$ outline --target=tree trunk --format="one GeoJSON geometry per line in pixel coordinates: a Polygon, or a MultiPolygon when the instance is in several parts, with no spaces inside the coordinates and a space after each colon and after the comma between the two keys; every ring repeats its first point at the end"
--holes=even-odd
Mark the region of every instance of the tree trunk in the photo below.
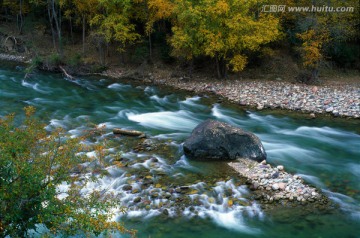
{"type": "Polygon", "coordinates": [[[224,58],[222,58],[221,61],[221,66],[222,72],[221,70],[222,76],[222,78],[227,79],[227,69],[226,62],[224,58]]]}
{"type": "Polygon", "coordinates": [[[51,8],[51,3],[52,2],[48,1],[48,14],[51,30],[52,36],[53,46],[56,51],[57,51],[56,41],[55,36],[55,32],[53,24],[53,18],[51,8]]]}
{"type": "Polygon", "coordinates": [[[314,68],[313,70],[312,68],[311,74],[311,78],[312,82],[316,82],[318,80],[318,76],[319,72],[318,68],[314,68]]]}
{"type": "Polygon", "coordinates": [[[148,37],[149,41],[149,60],[151,64],[152,62],[152,43],[151,34],[150,32],[148,37]]]}
{"type": "Polygon", "coordinates": [[[83,15],[82,20],[82,53],[85,54],[85,26],[86,28],[85,21],[85,15],[83,15]]]}
{"type": "Polygon", "coordinates": [[[194,66],[194,60],[193,57],[190,61],[189,70],[189,77],[192,78],[194,66]]]}
{"type": "Polygon", "coordinates": [[[72,18],[71,16],[69,20],[70,30],[70,35],[72,44],[74,44],[73,33],[72,18]]]}
{"type": "Polygon", "coordinates": [[[222,79],[227,78],[227,71],[225,59],[222,56],[219,60],[219,57],[220,56],[216,55],[216,66],[218,79],[222,79]]]}
{"type": "Polygon", "coordinates": [[[61,8],[59,5],[58,10],[59,10],[58,19],[57,17],[58,21],[57,26],[59,42],[59,50],[60,56],[62,59],[64,55],[63,50],[62,32],[62,17],[61,8]]]}
{"type": "Polygon", "coordinates": [[[58,51],[60,55],[61,58],[63,58],[63,51],[61,26],[61,10],[59,6],[59,13],[57,13],[57,9],[55,7],[55,0],[51,0],[51,1],[52,19],[55,23],[58,39],[58,51]]]}
{"type": "Polygon", "coordinates": [[[24,24],[22,9],[23,7],[23,0],[19,0],[19,14],[17,16],[17,24],[20,36],[22,33],[22,32],[24,24]]]}
{"type": "Polygon", "coordinates": [[[217,54],[215,58],[216,59],[216,63],[217,75],[218,79],[222,79],[221,78],[220,63],[217,54]]]}
{"type": "Polygon", "coordinates": [[[105,40],[100,37],[98,41],[98,48],[99,52],[100,64],[103,66],[105,66],[106,50],[105,40]]]}

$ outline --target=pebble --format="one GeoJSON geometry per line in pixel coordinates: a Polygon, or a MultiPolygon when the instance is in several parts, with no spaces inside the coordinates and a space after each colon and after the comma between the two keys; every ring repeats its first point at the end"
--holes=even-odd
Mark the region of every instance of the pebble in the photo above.
{"type": "Polygon", "coordinates": [[[326,112],[332,112],[334,109],[334,107],[328,107],[327,109],[326,107],[326,112]]]}
{"type": "Polygon", "coordinates": [[[285,190],[286,186],[286,183],[280,183],[278,184],[279,186],[280,191],[281,190],[285,190]]]}
{"type": "Polygon", "coordinates": [[[279,185],[276,183],[272,185],[272,189],[274,190],[278,190],[279,189],[279,185]]]}
{"type": "Polygon", "coordinates": [[[137,197],[132,201],[135,203],[137,203],[141,201],[141,197],[137,197]]]}
{"type": "Polygon", "coordinates": [[[170,215],[169,214],[169,211],[166,209],[164,209],[162,213],[163,214],[166,216],[170,215]]]}
{"type": "Polygon", "coordinates": [[[284,166],[280,165],[278,167],[277,165],[277,169],[280,171],[283,171],[284,170],[284,166]]]}
{"type": "Polygon", "coordinates": [[[132,190],[132,186],[130,185],[124,185],[122,189],[125,191],[129,191],[132,190]]]}

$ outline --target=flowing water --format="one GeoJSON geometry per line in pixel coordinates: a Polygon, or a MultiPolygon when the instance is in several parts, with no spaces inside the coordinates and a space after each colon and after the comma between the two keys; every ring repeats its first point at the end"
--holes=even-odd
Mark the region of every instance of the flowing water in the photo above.
{"type": "MultiPolygon", "coordinates": [[[[188,95],[183,92],[173,92],[150,86],[137,86],[102,78],[80,78],[75,81],[70,81],[57,74],[36,74],[30,79],[24,79],[24,73],[21,67],[3,66],[0,70],[0,117],[15,111],[20,114],[23,107],[30,105],[37,107],[37,116],[46,123],[48,131],[58,127],[64,127],[71,136],[77,136],[93,125],[105,125],[105,134],[98,137],[94,144],[107,137],[110,148],[107,157],[110,164],[107,168],[109,175],[101,179],[98,183],[90,184],[84,192],[97,189],[115,192],[122,204],[130,208],[126,214],[117,213],[116,219],[123,221],[127,227],[138,229],[138,237],[206,237],[350,237],[360,237],[360,149],[359,120],[337,120],[323,119],[307,120],[299,115],[295,116],[277,113],[245,111],[235,106],[229,105],[217,104],[210,98],[188,95]],[[304,212],[302,208],[288,209],[278,209],[270,213],[265,213],[256,202],[249,198],[250,192],[224,162],[193,162],[184,157],[182,151],[182,143],[196,125],[208,118],[220,120],[243,128],[253,132],[261,139],[267,152],[269,163],[276,165],[282,164],[290,172],[298,174],[311,184],[320,188],[339,206],[338,210],[325,213],[316,211],[304,212]],[[144,131],[151,138],[150,145],[154,140],[162,145],[154,149],[137,152],[130,149],[136,147],[140,140],[114,136],[111,130],[117,127],[144,131]],[[120,153],[123,166],[112,165],[113,159],[120,153]],[[131,191],[123,190],[131,184],[131,191]]],[[[88,152],[89,157],[94,156],[95,152],[88,152]]]]}

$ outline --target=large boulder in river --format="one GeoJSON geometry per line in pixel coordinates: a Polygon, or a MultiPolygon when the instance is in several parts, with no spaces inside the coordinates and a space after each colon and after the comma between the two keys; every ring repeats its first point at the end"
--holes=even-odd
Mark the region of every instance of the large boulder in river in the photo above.
{"type": "Polygon", "coordinates": [[[183,147],[185,155],[190,159],[207,160],[235,160],[237,157],[251,159],[259,162],[266,159],[266,153],[262,144],[258,137],[252,133],[237,127],[232,126],[226,123],[213,120],[206,120],[200,124],[193,130],[191,135],[185,142],[183,147]]]}

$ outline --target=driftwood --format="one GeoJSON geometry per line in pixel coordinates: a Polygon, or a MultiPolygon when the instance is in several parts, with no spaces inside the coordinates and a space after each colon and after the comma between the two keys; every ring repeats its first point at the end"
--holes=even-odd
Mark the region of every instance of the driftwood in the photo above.
{"type": "Polygon", "coordinates": [[[119,134],[129,136],[136,136],[145,137],[145,134],[143,132],[134,130],[127,130],[118,128],[114,128],[116,129],[113,129],[113,133],[115,134],[119,134]]]}
{"type": "Polygon", "coordinates": [[[65,69],[61,66],[59,66],[59,67],[65,76],[70,79],[72,80],[76,79],[74,77],[67,73],[65,69]]]}
{"type": "MultiPolygon", "coordinates": [[[[8,39],[12,39],[13,40],[14,48],[16,48],[17,42],[16,38],[13,36],[7,36],[4,41],[3,45],[5,46],[8,40],[8,39]]],[[[8,49],[7,49],[8,51],[10,50],[8,49]]]]}

